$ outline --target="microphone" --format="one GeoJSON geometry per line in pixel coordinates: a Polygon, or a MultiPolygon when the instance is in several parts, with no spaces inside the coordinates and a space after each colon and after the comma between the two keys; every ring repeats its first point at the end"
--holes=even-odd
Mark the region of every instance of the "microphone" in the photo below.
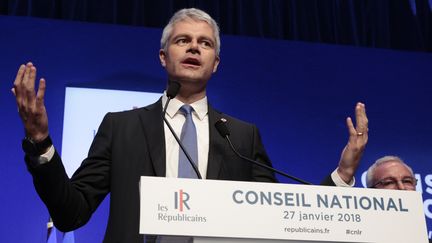
{"type": "Polygon", "coordinates": [[[181,87],[180,83],[179,83],[176,81],[170,81],[168,82],[169,84],[166,93],[168,99],[165,105],[162,114],[164,118],[166,113],[166,112],[168,105],[171,100],[172,99],[177,95],[181,87]]]}
{"type": "Polygon", "coordinates": [[[198,179],[202,179],[202,177],[196,165],[193,160],[176,134],[174,130],[168,121],[165,116],[168,105],[171,100],[172,99],[177,95],[179,90],[180,90],[181,86],[177,81],[170,81],[172,80],[168,81],[169,85],[167,89],[166,94],[168,98],[163,110],[162,114],[162,118],[177,142],[187,158],[196,174],[198,179]]]}
{"type": "Polygon", "coordinates": [[[225,118],[221,118],[220,120],[215,123],[215,126],[221,136],[225,138],[228,142],[230,146],[230,147],[235,154],[242,159],[269,170],[273,172],[286,177],[293,180],[306,185],[311,185],[313,184],[293,176],[287,174],[281,171],[277,170],[272,167],[266,165],[257,161],[248,158],[240,154],[234,147],[230,139],[230,132],[227,126],[226,125],[227,120],[225,118]]]}

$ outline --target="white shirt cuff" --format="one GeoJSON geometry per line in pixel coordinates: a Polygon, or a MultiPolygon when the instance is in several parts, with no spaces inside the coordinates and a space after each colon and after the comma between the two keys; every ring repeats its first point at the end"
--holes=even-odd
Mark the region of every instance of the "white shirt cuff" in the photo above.
{"type": "Polygon", "coordinates": [[[47,152],[41,155],[40,156],[41,159],[37,160],[39,161],[39,164],[44,164],[50,162],[53,157],[55,153],[55,150],[53,145],[51,145],[47,152]]]}
{"type": "Polygon", "coordinates": [[[342,180],[337,171],[337,168],[332,172],[331,177],[336,186],[345,187],[353,187],[355,184],[355,177],[348,183],[347,183],[343,180],[342,180]]]}

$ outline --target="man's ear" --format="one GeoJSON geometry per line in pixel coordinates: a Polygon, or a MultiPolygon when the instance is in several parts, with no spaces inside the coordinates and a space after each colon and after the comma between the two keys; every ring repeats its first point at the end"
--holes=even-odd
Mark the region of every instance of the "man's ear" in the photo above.
{"type": "Polygon", "coordinates": [[[214,63],[213,73],[215,73],[217,70],[218,66],[220,62],[220,57],[218,56],[217,55],[214,63]]]}
{"type": "Polygon", "coordinates": [[[165,67],[166,67],[166,54],[164,50],[162,49],[160,49],[159,54],[160,61],[162,66],[165,67]]]}

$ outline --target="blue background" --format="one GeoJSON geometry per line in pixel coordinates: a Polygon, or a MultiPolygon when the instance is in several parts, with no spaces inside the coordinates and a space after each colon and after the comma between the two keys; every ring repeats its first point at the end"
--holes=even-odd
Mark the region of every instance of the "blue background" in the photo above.
{"type": "MultiPolygon", "coordinates": [[[[344,118],[353,115],[355,103],[359,101],[365,102],[370,123],[370,137],[357,178],[357,186],[362,186],[360,180],[361,173],[377,158],[389,154],[399,155],[411,165],[420,178],[418,189],[423,191],[423,199],[432,201],[432,178],[425,178],[431,173],[432,141],[432,115],[430,107],[432,103],[432,54],[421,53],[254,38],[250,37],[235,37],[226,35],[222,37],[221,64],[218,71],[209,83],[208,96],[212,105],[226,113],[256,124],[260,129],[264,144],[276,168],[280,169],[316,184],[335,168],[348,137],[344,118]]],[[[156,29],[36,19],[32,18],[0,16],[0,95],[2,138],[0,143],[2,158],[0,181],[2,186],[0,214],[2,218],[0,236],[1,242],[44,242],[46,238],[46,224],[48,212],[33,188],[31,176],[26,170],[21,149],[23,130],[16,108],[14,97],[10,91],[19,65],[31,60],[38,68],[38,76],[46,78],[47,82],[46,104],[49,116],[50,133],[59,151],[61,147],[65,87],[69,86],[162,92],[165,86],[166,78],[164,69],[159,65],[158,54],[161,29],[156,29]]],[[[76,242],[101,242],[105,229],[109,205],[104,202],[87,225],[76,231],[76,242]]],[[[427,219],[428,226],[432,230],[432,219],[427,219]]]]}

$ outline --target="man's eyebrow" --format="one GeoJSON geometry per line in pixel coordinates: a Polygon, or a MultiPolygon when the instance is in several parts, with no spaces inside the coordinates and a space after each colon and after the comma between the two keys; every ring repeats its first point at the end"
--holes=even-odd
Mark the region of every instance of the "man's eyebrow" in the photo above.
{"type": "Polygon", "coordinates": [[[190,37],[190,35],[183,33],[179,33],[181,34],[174,35],[173,34],[172,39],[175,39],[181,37],[190,37]]]}
{"type": "Polygon", "coordinates": [[[213,34],[212,36],[203,36],[203,39],[210,41],[213,45],[216,45],[217,40],[215,36],[214,38],[213,34]]]}
{"type": "Polygon", "coordinates": [[[207,40],[208,40],[212,42],[216,42],[215,41],[212,37],[205,36],[201,36],[197,39],[204,40],[202,39],[207,40]]]}
{"type": "Polygon", "coordinates": [[[397,178],[390,176],[383,178],[377,180],[377,182],[385,180],[393,179],[391,180],[397,180],[397,178]]]}
{"type": "MultiPolygon", "coordinates": [[[[387,180],[389,179],[398,180],[398,178],[392,176],[388,176],[388,177],[383,178],[377,181],[387,180]]],[[[404,175],[406,176],[402,176],[401,179],[404,179],[411,178],[409,179],[413,178],[413,177],[409,175],[404,175]]]]}

